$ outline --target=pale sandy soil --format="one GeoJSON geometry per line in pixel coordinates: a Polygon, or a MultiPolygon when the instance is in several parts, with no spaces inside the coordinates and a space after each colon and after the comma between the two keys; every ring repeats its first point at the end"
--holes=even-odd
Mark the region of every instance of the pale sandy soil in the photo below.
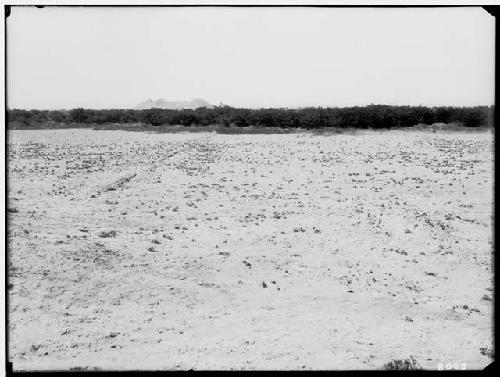
{"type": "Polygon", "coordinates": [[[358,135],[313,136],[309,134],[281,135],[154,134],[119,131],[61,130],[19,131],[11,131],[8,144],[9,244],[9,351],[14,370],[65,369],[376,369],[393,359],[415,358],[423,368],[437,369],[439,363],[466,363],[467,369],[483,368],[493,360],[487,354],[493,349],[492,214],[493,186],[493,137],[491,133],[366,132],[358,135]]]}

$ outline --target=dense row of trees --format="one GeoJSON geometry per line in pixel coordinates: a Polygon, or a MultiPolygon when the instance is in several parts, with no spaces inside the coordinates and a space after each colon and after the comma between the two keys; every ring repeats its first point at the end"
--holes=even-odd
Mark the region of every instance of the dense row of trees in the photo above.
{"type": "Polygon", "coordinates": [[[373,105],[361,107],[284,109],[280,108],[256,109],[235,108],[227,106],[223,106],[212,108],[199,108],[195,110],[173,110],[161,109],[131,110],[127,109],[97,110],[79,108],[67,111],[18,110],[18,109],[8,110],[8,122],[18,122],[28,125],[39,123],[69,123],[92,124],[121,123],[136,123],[149,124],[154,126],[165,125],[201,126],[218,125],[243,127],[247,126],[268,127],[301,128],[310,129],[330,127],[347,128],[386,128],[409,127],[419,124],[448,123],[455,123],[470,127],[489,126],[493,125],[494,106],[458,107],[440,107],[373,105]]]}

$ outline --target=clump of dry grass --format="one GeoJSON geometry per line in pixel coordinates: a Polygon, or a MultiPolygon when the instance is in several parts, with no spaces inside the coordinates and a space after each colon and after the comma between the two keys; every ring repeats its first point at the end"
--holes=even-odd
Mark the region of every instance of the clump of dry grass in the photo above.
{"type": "Polygon", "coordinates": [[[493,359],[495,357],[494,352],[494,350],[490,348],[486,347],[483,347],[479,349],[481,354],[491,358],[493,359]]]}
{"type": "Polygon", "coordinates": [[[419,364],[411,355],[409,359],[394,359],[388,363],[384,365],[384,369],[387,370],[419,370],[423,368],[419,365],[419,364]]]}
{"type": "Polygon", "coordinates": [[[100,238],[107,238],[116,237],[117,233],[115,230],[112,230],[107,232],[105,231],[101,232],[99,235],[100,238]]]}

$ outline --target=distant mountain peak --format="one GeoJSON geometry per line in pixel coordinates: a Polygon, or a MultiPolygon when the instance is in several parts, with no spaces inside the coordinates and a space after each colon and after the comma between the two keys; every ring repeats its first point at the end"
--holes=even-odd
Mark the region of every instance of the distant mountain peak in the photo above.
{"type": "Polygon", "coordinates": [[[135,109],[141,110],[154,108],[169,109],[179,110],[180,109],[195,109],[201,107],[213,108],[214,106],[208,102],[202,99],[198,98],[194,98],[189,101],[167,101],[162,98],[160,98],[155,101],[148,99],[135,107],[135,109]]]}

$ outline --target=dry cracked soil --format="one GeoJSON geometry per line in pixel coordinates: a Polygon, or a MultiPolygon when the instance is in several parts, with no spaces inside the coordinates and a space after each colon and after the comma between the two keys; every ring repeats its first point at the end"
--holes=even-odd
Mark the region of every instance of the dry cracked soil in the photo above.
{"type": "Polygon", "coordinates": [[[392,360],[415,358],[423,369],[437,369],[440,363],[462,363],[468,369],[485,368],[493,359],[493,282],[492,261],[493,137],[491,132],[461,133],[396,131],[320,136],[305,133],[281,135],[162,134],[68,129],[64,130],[14,130],[8,134],[8,351],[15,370],[328,369],[378,369],[392,360]]]}

